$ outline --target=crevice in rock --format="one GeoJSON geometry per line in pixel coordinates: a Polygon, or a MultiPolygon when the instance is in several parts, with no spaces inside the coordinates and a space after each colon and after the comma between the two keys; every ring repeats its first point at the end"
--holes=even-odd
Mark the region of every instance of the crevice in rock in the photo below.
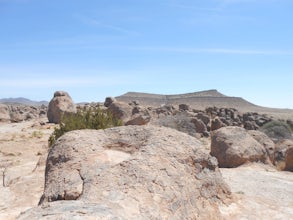
{"type": "Polygon", "coordinates": [[[134,145],[127,143],[124,141],[118,140],[118,141],[105,146],[103,147],[107,149],[121,151],[127,153],[132,154],[138,151],[139,150],[139,146],[134,145]]]}
{"type": "Polygon", "coordinates": [[[77,170],[81,179],[83,183],[82,184],[82,190],[79,196],[77,196],[79,197],[75,199],[77,200],[78,199],[83,195],[84,191],[85,178],[82,176],[81,171],[82,170],[77,170]]]}

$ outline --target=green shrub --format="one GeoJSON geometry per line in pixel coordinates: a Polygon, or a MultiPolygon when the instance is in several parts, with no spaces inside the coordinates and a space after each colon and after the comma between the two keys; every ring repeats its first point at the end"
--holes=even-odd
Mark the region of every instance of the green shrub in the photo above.
{"type": "Polygon", "coordinates": [[[49,147],[53,145],[59,137],[60,137],[67,132],[74,130],[89,129],[104,129],[117,126],[121,126],[122,125],[122,121],[114,117],[111,112],[97,108],[93,109],[90,109],[85,111],[81,111],[81,110],[76,113],[67,113],[62,115],[61,118],[59,125],[56,129],[55,127],[53,134],[49,137],[49,147]]]}
{"type": "Polygon", "coordinates": [[[286,122],[280,121],[276,121],[274,120],[263,125],[260,130],[270,137],[275,143],[280,141],[284,139],[292,139],[292,131],[290,127],[286,122]]]}

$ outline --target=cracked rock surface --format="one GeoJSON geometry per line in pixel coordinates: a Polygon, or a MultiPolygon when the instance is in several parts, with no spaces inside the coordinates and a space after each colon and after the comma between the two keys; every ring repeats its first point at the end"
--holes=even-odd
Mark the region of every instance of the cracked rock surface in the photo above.
{"type": "Polygon", "coordinates": [[[230,200],[230,189],[224,182],[217,165],[217,160],[208,154],[197,139],[188,135],[169,128],[152,126],[127,126],[100,130],[83,130],[69,132],[60,138],[50,150],[47,160],[45,176],[45,189],[38,207],[28,210],[20,215],[18,219],[150,219],[221,219],[219,205],[230,200]]]}

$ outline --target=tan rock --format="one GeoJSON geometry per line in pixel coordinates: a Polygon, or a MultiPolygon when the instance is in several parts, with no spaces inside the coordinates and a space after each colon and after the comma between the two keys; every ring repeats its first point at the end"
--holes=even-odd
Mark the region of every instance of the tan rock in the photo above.
{"type": "Polygon", "coordinates": [[[120,119],[125,122],[128,121],[128,120],[132,114],[132,107],[126,103],[122,102],[114,102],[108,107],[108,111],[110,111],[116,118],[120,119]]]}
{"type": "Polygon", "coordinates": [[[211,122],[211,131],[213,131],[221,128],[227,126],[219,119],[221,118],[218,117],[214,118],[211,122]]]}
{"type": "Polygon", "coordinates": [[[61,137],[51,149],[48,156],[46,170],[46,180],[44,193],[40,202],[41,206],[28,211],[22,214],[18,219],[74,219],[78,218],[87,219],[208,219],[221,219],[218,205],[228,198],[230,192],[217,167],[217,160],[206,153],[198,140],[186,134],[168,128],[151,126],[125,126],[103,130],[90,130],[72,131],[61,137]]]}
{"type": "Polygon", "coordinates": [[[288,139],[285,139],[277,144],[276,146],[275,155],[275,164],[279,170],[282,170],[293,171],[293,141],[288,139]]]}
{"type": "Polygon", "coordinates": [[[0,104],[0,122],[9,122],[10,120],[10,116],[8,106],[3,104],[0,104]]]}
{"type": "Polygon", "coordinates": [[[219,167],[236,167],[248,162],[265,162],[267,158],[266,155],[266,151],[264,147],[253,138],[248,133],[244,128],[230,126],[224,127],[212,132],[211,139],[211,155],[216,157],[219,163],[219,167]]]}
{"type": "Polygon", "coordinates": [[[256,140],[266,149],[267,155],[268,155],[271,162],[272,163],[274,162],[275,146],[274,142],[264,133],[260,131],[254,130],[249,130],[248,133],[256,140]]]}
{"type": "Polygon", "coordinates": [[[61,115],[65,113],[75,113],[76,111],[76,107],[73,101],[67,92],[61,91],[56,91],[53,98],[49,103],[47,115],[50,123],[59,123],[60,121],[61,115]]]}
{"type": "Polygon", "coordinates": [[[135,114],[133,118],[132,116],[132,119],[126,122],[125,125],[145,125],[150,122],[151,117],[148,115],[143,115],[137,114],[136,116],[135,114]]]}

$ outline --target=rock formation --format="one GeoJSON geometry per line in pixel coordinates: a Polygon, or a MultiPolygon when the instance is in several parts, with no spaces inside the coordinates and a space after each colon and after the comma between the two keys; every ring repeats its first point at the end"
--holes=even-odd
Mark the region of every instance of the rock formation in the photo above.
{"type": "Polygon", "coordinates": [[[275,145],[273,141],[264,133],[260,131],[253,130],[249,130],[248,133],[257,141],[264,147],[266,151],[270,161],[267,162],[271,163],[274,163],[275,145]]]}
{"type": "Polygon", "coordinates": [[[230,127],[224,127],[217,130],[212,133],[211,140],[211,155],[216,157],[219,163],[219,167],[224,167],[228,168],[237,167],[245,163],[250,162],[265,162],[267,159],[267,154],[265,148],[250,135],[244,128],[236,127],[228,126],[230,127]]]}
{"type": "Polygon", "coordinates": [[[10,116],[8,106],[3,104],[0,104],[0,122],[9,122],[10,120],[10,116]]]}
{"type": "Polygon", "coordinates": [[[229,198],[230,190],[224,182],[217,166],[217,160],[206,153],[198,140],[188,135],[168,128],[151,126],[124,126],[103,130],[83,130],[70,132],[61,137],[51,149],[47,158],[45,188],[39,207],[29,210],[21,215],[18,219],[75,219],[79,218],[86,219],[221,219],[218,205],[229,198]]]}
{"type": "Polygon", "coordinates": [[[132,108],[129,104],[122,102],[114,102],[110,104],[108,108],[108,112],[109,110],[113,115],[115,117],[122,120],[124,122],[126,122],[131,117],[132,113],[132,108]]]}
{"type": "Polygon", "coordinates": [[[48,108],[47,116],[50,123],[56,123],[56,124],[60,122],[60,119],[62,114],[71,113],[75,113],[76,111],[76,107],[73,101],[67,92],[61,91],[56,91],[53,98],[50,102],[48,108]]]}
{"type": "Polygon", "coordinates": [[[16,104],[9,104],[3,105],[5,104],[0,104],[0,122],[17,122],[28,121],[34,119],[42,118],[46,116],[47,111],[47,107],[43,105],[39,106],[30,106],[22,104],[18,104],[14,103],[16,104]]]}
{"type": "Polygon", "coordinates": [[[113,97],[106,97],[104,104],[105,107],[109,107],[113,102],[116,102],[116,99],[113,97]]]}
{"type": "Polygon", "coordinates": [[[281,170],[293,171],[293,141],[291,140],[285,139],[287,140],[283,140],[276,145],[275,155],[275,160],[274,162],[278,169],[281,170]]]}

